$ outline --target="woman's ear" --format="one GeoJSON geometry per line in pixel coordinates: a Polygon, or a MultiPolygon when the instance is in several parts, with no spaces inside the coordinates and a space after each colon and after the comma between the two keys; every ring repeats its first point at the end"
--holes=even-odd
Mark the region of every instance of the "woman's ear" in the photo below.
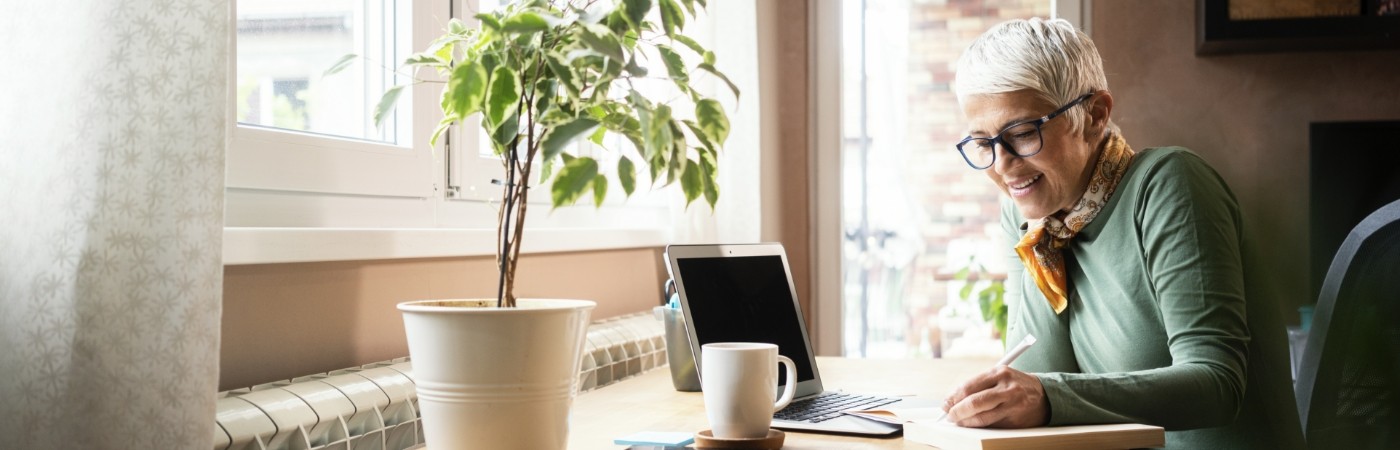
{"type": "Polygon", "coordinates": [[[1097,92],[1086,103],[1086,108],[1089,118],[1085,131],[1085,139],[1097,143],[1098,139],[1101,139],[1108,125],[1114,103],[1111,92],[1105,89],[1097,92]]]}

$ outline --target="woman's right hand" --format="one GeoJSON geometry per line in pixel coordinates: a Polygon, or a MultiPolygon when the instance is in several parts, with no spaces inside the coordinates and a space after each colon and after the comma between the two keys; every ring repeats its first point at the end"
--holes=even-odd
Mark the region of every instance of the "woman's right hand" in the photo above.
{"type": "Polygon", "coordinates": [[[1026,428],[1046,425],[1049,419],[1049,404],[1043,386],[1037,377],[1005,366],[998,366],[972,378],[957,388],[944,400],[944,408],[948,413],[946,420],[959,426],[978,428],[1026,428]]]}

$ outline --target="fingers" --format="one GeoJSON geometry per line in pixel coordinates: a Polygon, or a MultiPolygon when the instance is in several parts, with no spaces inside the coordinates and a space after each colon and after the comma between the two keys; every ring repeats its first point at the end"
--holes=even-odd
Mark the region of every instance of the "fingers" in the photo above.
{"type": "Polygon", "coordinates": [[[1004,389],[995,388],[976,393],[966,398],[953,407],[948,416],[947,420],[959,426],[976,428],[987,427],[1002,420],[1006,416],[1008,408],[1000,407],[1008,401],[1008,392],[1004,389]]]}
{"type": "Polygon", "coordinates": [[[952,421],[952,408],[957,404],[967,397],[990,388],[998,384],[1000,380],[1004,375],[997,369],[1006,369],[1003,367],[997,367],[973,377],[955,389],[944,399],[943,410],[949,412],[949,420],[952,421]]]}
{"type": "Polygon", "coordinates": [[[964,427],[986,427],[1017,428],[1043,425],[1048,419],[1048,403],[1039,379],[1034,376],[1005,367],[997,367],[968,381],[945,400],[948,421],[964,427]]]}

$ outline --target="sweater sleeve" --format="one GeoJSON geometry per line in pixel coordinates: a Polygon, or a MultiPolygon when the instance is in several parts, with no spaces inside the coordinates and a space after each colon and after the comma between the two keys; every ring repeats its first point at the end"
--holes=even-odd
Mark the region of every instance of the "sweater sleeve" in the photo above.
{"type": "Polygon", "coordinates": [[[1198,157],[1182,150],[1156,161],[1138,192],[1122,192],[1137,197],[1134,213],[1145,277],[1164,327],[1171,361],[1170,366],[1138,371],[1093,374],[1073,373],[1037,373],[1052,407],[1051,425],[1132,422],[1146,423],[1177,430],[1223,426],[1232,422],[1243,404],[1249,334],[1246,324],[1239,207],[1221,178],[1198,157]]]}

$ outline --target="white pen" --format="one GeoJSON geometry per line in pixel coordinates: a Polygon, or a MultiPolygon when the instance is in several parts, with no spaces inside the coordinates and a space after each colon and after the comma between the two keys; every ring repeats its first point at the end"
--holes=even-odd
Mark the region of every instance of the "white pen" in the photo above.
{"type": "MultiPolygon", "coordinates": [[[[1028,334],[1025,338],[1003,356],[994,366],[1008,366],[1036,342],[1036,338],[1032,335],[1028,334]]],[[[945,411],[933,422],[940,422],[947,418],[949,411],[945,411]]]]}

